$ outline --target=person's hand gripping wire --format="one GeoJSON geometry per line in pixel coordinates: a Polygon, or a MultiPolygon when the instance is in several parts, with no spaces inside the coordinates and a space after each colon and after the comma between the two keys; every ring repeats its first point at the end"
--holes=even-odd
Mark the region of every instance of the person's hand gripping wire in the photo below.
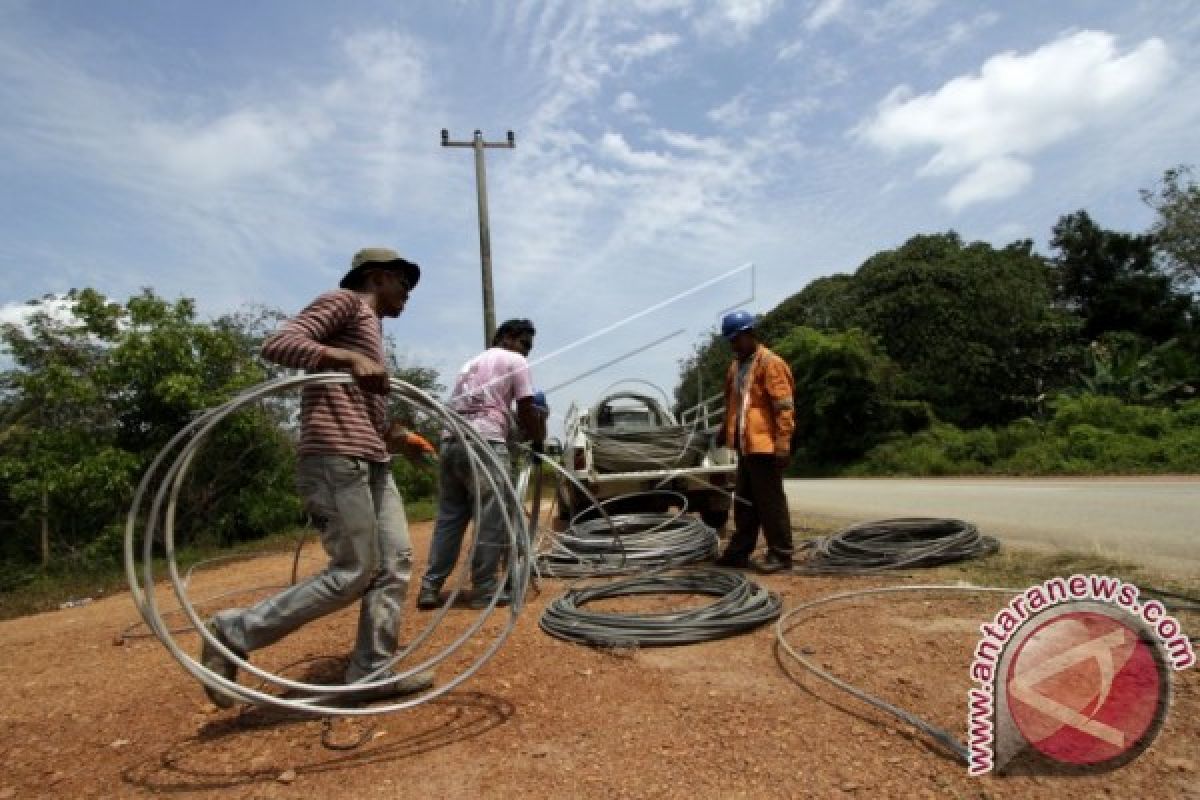
{"type": "Polygon", "coordinates": [[[423,436],[410,429],[398,420],[393,420],[388,429],[385,438],[389,452],[400,454],[414,462],[423,462],[431,465],[437,462],[437,452],[434,446],[423,436]]]}

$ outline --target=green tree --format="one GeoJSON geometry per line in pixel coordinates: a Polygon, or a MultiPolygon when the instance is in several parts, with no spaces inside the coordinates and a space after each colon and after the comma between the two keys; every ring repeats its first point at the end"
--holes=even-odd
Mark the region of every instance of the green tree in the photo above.
{"type": "Polygon", "coordinates": [[[0,492],[11,511],[14,531],[5,538],[4,555],[48,565],[55,550],[79,552],[104,526],[114,523],[111,498],[127,496],[137,471],[137,460],[117,445],[113,409],[106,403],[108,375],[105,354],[117,327],[121,309],[90,289],[68,295],[74,314],[68,321],[50,310],[52,298],[45,298],[28,320],[26,328],[5,324],[0,337],[16,366],[0,375],[8,411],[0,445],[0,492]]]}
{"type": "Polygon", "coordinates": [[[857,286],[854,276],[846,274],[836,274],[815,279],[799,292],[787,298],[764,316],[760,323],[760,331],[764,337],[773,340],[785,336],[795,327],[802,326],[825,332],[843,331],[861,324],[857,286]]]}
{"type": "Polygon", "coordinates": [[[680,374],[679,382],[675,389],[675,410],[677,414],[688,408],[696,405],[709,397],[723,393],[726,373],[732,357],[728,344],[716,331],[709,331],[699,343],[695,345],[691,354],[679,362],[680,374]]]}
{"type": "Polygon", "coordinates": [[[1193,307],[1192,297],[1174,290],[1172,277],[1163,270],[1155,259],[1154,237],[1104,230],[1083,210],[1061,217],[1053,229],[1051,244],[1056,253],[1051,262],[1055,269],[1058,302],[1082,319],[1081,335],[1086,343],[1107,332],[1127,330],[1159,344],[1187,332],[1193,307]]]}
{"type": "Polygon", "coordinates": [[[1062,373],[1062,345],[1072,337],[1073,323],[1067,316],[1051,309],[1051,280],[1044,261],[1032,251],[1032,243],[1023,240],[999,249],[985,243],[964,244],[956,233],[915,236],[895,250],[881,252],[868,259],[854,276],[863,329],[874,336],[903,372],[899,393],[904,399],[929,401],[939,419],[970,426],[1008,420],[1027,412],[1062,373]]]}
{"type": "MultiPolygon", "coordinates": [[[[414,462],[403,456],[392,459],[392,473],[401,496],[407,501],[432,497],[437,491],[437,470],[429,464],[414,462]]],[[[439,374],[435,369],[408,362],[400,357],[394,340],[389,336],[386,340],[386,365],[390,373],[435,397],[444,393],[446,387],[441,384],[439,374]]],[[[400,419],[427,438],[436,448],[441,432],[441,425],[438,421],[420,413],[415,408],[393,394],[389,404],[391,417],[400,419]]]]}
{"type": "Polygon", "coordinates": [[[788,362],[796,382],[796,428],[794,446],[800,466],[816,468],[847,463],[868,450],[889,432],[900,428],[919,429],[930,422],[929,412],[919,404],[904,404],[895,397],[900,371],[870,336],[858,329],[836,333],[824,333],[807,327],[797,327],[776,343],[775,351],[788,362]]]}
{"type": "MultiPolygon", "coordinates": [[[[197,414],[223,402],[240,390],[263,380],[268,374],[256,355],[257,333],[234,316],[211,323],[198,320],[191,300],[165,301],[148,290],[118,305],[91,288],[68,293],[69,315],[57,315],[42,311],[32,314],[25,326],[5,325],[0,338],[14,365],[0,374],[5,426],[0,435],[0,506],[13,510],[14,534],[5,538],[5,557],[27,560],[39,554],[44,563],[54,554],[72,559],[112,559],[117,553],[124,513],[142,471],[166,441],[197,414]]],[[[286,410],[268,403],[236,414],[217,429],[193,465],[180,499],[178,534],[181,542],[203,539],[220,543],[262,535],[294,522],[299,508],[291,490],[294,452],[282,423],[286,410]]]]}
{"type": "Polygon", "coordinates": [[[1156,212],[1157,217],[1151,230],[1156,245],[1165,258],[1168,268],[1177,279],[1186,286],[1196,287],[1200,282],[1200,187],[1192,179],[1192,168],[1187,165],[1180,165],[1165,171],[1160,183],[1153,189],[1140,191],[1141,199],[1156,212]]]}
{"type": "MultiPolygon", "coordinates": [[[[786,336],[796,327],[802,326],[828,332],[845,330],[859,324],[856,314],[857,302],[854,280],[851,275],[839,274],[816,279],[799,292],[789,297],[761,317],[758,323],[758,334],[767,345],[786,336]]],[[[703,399],[723,392],[725,377],[732,355],[727,342],[714,330],[706,334],[689,356],[680,362],[680,377],[675,392],[676,412],[694,405],[703,399]]]]}

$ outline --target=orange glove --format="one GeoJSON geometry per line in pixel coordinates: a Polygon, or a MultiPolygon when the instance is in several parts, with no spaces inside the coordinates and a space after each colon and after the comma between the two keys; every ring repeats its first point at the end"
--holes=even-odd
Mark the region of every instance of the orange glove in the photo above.
{"type": "Polygon", "coordinates": [[[425,438],[419,434],[410,431],[403,437],[403,446],[416,452],[423,457],[436,459],[436,450],[432,444],[425,438]]]}
{"type": "Polygon", "coordinates": [[[393,422],[387,433],[387,442],[389,451],[395,453],[401,453],[412,460],[421,460],[430,464],[435,463],[437,459],[437,453],[435,447],[424,437],[417,433],[406,428],[398,422],[393,422]]]}

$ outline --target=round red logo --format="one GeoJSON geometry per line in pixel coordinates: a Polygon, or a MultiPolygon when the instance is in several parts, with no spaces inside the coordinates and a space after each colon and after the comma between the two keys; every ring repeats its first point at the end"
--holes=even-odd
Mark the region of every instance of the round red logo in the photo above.
{"type": "Polygon", "coordinates": [[[1136,626],[1100,610],[1067,612],[1042,623],[1024,638],[1011,661],[1005,677],[1010,715],[1021,735],[1036,751],[1063,764],[1099,766],[1136,757],[1153,739],[1164,720],[1169,694],[1169,679],[1155,644],[1136,626]]]}

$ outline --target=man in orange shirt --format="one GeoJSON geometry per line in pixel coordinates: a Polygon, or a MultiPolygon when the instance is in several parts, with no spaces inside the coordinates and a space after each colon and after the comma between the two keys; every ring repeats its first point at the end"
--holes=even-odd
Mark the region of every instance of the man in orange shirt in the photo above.
{"type": "Polygon", "coordinates": [[[790,460],[792,434],[794,430],[794,379],[786,362],[758,341],[753,314],[737,311],[725,316],[722,322],[722,334],[730,343],[735,359],[728,370],[725,385],[726,418],[719,438],[738,452],[735,509],[735,531],[725,551],[716,561],[717,565],[737,568],[752,567],[760,573],[768,574],[791,569],[793,552],[790,518],[783,482],[783,472],[790,460]],[[760,525],[767,543],[767,554],[761,561],[751,561],[750,556],[756,545],[760,525]]]}

